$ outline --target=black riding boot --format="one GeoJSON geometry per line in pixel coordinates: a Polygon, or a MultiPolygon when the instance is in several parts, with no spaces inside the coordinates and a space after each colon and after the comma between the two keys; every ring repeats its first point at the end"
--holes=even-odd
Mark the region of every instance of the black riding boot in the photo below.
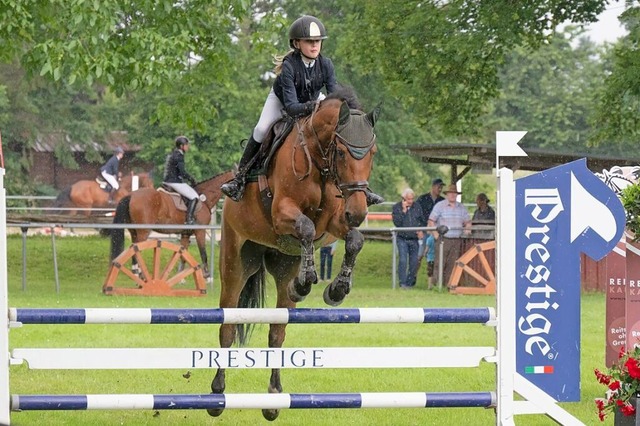
{"type": "Polygon", "coordinates": [[[385,199],[381,196],[373,192],[368,188],[365,191],[367,206],[369,206],[383,203],[385,199]]]}
{"type": "Polygon", "coordinates": [[[185,224],[187,225],[191,225],[195,223],[195,220],[194,215],[196,207],[198,201],[198,197],[194,199],[189,201],[187,206],[187,210],[185,224]]]}
{"type": "Polygon", "coordinates": [[[108,196],[108,205],[113,205],[114,203],[114,196],[116,191],[115,189],[111,189],[108,196]]]}
{"type": "Polygon", "coordinates": [[[236,202],[242,198],[246,181],[246,175],[249,169],[248,165],[250,161],[257,153],[260,147],[260,143],[256,142],[252,135],[249,139],[246,146],[239,164],[238,171],[234,178],[221,186],[222,192],[236,202]]]}

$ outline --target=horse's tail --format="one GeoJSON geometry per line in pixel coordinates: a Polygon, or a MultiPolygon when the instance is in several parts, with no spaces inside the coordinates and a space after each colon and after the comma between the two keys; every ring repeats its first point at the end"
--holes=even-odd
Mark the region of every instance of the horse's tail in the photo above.
{"type": "MultiPolygon", "coordinates": [[[[53,206],[58,208],[67,207],[71,205],[71,186],[69,186],[59,193],[54,202],[53,206]]],[[[53,214],[61,214],[65,212],[62,210],[53,211],[53,214]]]]}
{"type": "MultiPolygon", "coordinates": [[[[263,308],[265,301],[265,283],[266,277],[264,264],[262,264],[259,270],[248,279],[240,295],[238,305],[239,308],[263,308]]],[[[236,343],[240,346],[244,346],[249,340],[255,324],[238,324],[236,327],[236,343]]]]}
{"type": "MultiPolygon", "coordinates": [[[[127,195],[121,199],[117,206],[113,222],[115,224],[121,224],[130,223],[130,200],[131,196],[127,195]]],[[[111,261],[121,254],[124,249],[124,229],[111,229],[111,261]]]]}

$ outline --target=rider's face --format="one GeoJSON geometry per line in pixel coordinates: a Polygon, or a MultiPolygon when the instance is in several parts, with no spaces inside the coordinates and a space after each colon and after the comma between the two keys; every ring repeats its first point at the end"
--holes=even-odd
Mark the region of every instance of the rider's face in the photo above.
{"type": "Polygon", "coordinates": [[[296,40],[297,46],[298,48],[305,57],[312,59],[316,59],[320,53],[322,45],[322,40],[296,40]]]}

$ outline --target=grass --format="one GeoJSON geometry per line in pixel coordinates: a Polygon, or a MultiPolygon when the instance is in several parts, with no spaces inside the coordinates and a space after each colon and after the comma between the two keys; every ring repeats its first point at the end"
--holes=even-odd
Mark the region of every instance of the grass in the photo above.
{"type": "MultiPolygon", "coordinates": [[[[27,241],[27,291],[22,291],[22,240],[11,235],[8,239],[9,305],[15,307],[105,307],[210,308],[218,305],[219,280],[214,280],[215,291],[198,298],[121,297],[103,296],[100,290],[108,269],[108,241],[97,237],[56,239],[61,292],[55,293],[51,244],[49,237],[29,237],[27,241]]],[[[283,391],[290,393],[411,392],[479,391],[496,390],[494,365],[484,364],[476,369],[399,369],[282,370],[283,391]]],[[[52,370],[28,370],[25,365],[10,368],[11,394],[170,393],[207,394],[215,371],[202,369],[190,371],[190,376],[181,370],[52,370]]],[[[48,326],[25,326],[11,331],[10,347],[217,347],[218,325],[52,325],[48,326]]],[[[495,344],[495,330],[479,325],[364,324],[360,325],[294,325],[287,326],[286,347],[375,346],[491,346],[495,344]]],[[[355,270],[354,288],[342,307],[472,307],[495,306],[495,298],[488,296],[459,296],[425,290],[425,270],[421,270],[418,288],[408,291],[391,289],[391,244],[382,242],[367,242],[355,270]]],[[[494,410],[472,409],[363,409],[359,410],[284,410],[277,421],[281,425],[444,425],[461,424],[482,425],[495,424],[494,410]]],[[[240,425],[264,421],[259,410],[225,410],[220,418],[212,419],[202,410],[75,411],[13,413],[12,420],[19,425],[84,425],[89,424],[164,425],[168,424],[201,425],[205,423],[240,425]]],[[[598,424],[593,399],[601,396],[603,389],[595,380],[592,370],[604,367],[604,312],[605,298],[603,294],[584,294],[582,299],[582,402],[562,405],[586,424],[598,424]]],[[[227,393],[266,393],[269,372],[264,370],[227,370],[227,393]]],[[[300,307],[323,307],[322,288],[319,283],[300,307]]],[[[517,416],[517,424],[528,425],[556,424],[543,416],[517,416]]],[[[267,326],[257,326],[250,347],[267,346],[267,326]]],[[[274,307],[275,292],[270,282],[267,305],[274,307]]],[[[334,260],[334,275],[343,258],[340,246],[334,260]]]]}

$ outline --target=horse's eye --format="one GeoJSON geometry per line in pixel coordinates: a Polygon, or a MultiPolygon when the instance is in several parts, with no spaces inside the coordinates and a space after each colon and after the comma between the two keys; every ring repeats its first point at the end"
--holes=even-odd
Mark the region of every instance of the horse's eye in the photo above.
{"type": "Polygon", "coordinates": [[[345,157],[345,152],[341,150],[337,150],[337,154],[340,159],[344,159],[345,157]]]}

